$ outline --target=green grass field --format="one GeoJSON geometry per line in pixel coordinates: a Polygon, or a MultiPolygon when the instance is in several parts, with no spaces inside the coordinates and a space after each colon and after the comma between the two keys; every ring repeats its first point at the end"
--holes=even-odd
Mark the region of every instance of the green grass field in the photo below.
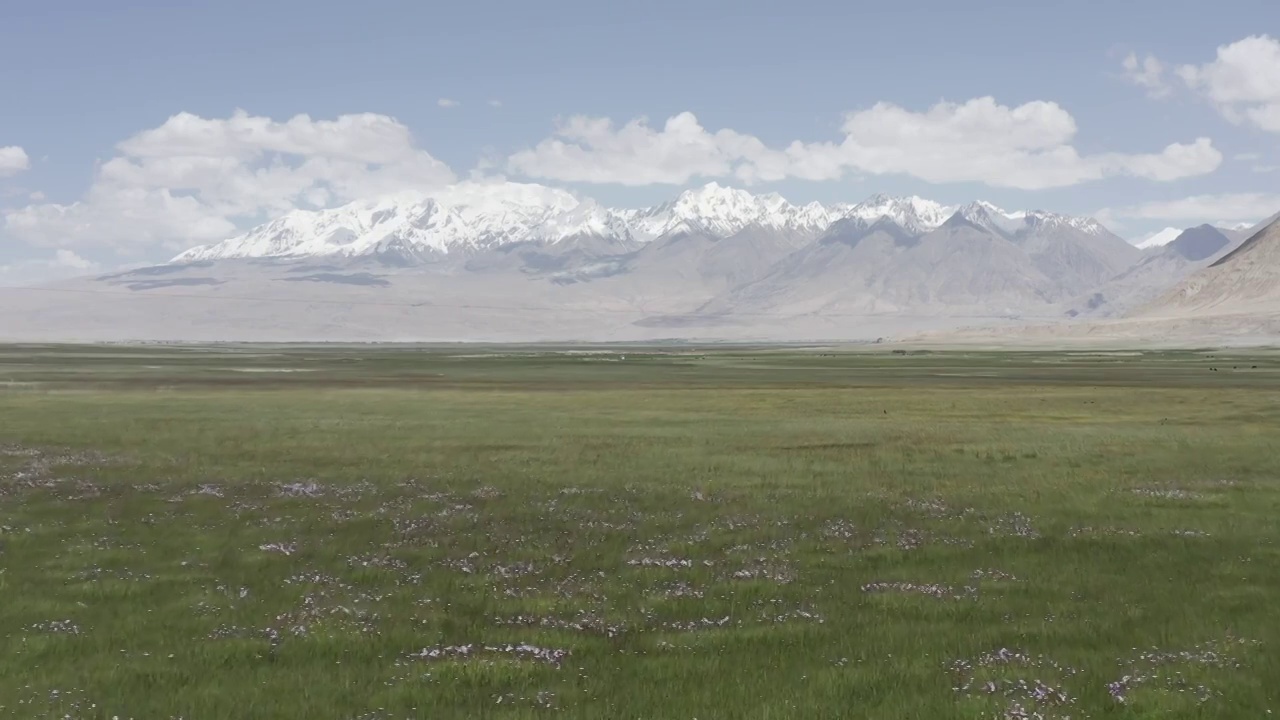
{"type": "Polygon", "coordinates": [[[0,718],[685,718],[1267,718],[1280,702],[1280,353],[865,353],[788,349],[264,347],[0,347],[0,718]]]}

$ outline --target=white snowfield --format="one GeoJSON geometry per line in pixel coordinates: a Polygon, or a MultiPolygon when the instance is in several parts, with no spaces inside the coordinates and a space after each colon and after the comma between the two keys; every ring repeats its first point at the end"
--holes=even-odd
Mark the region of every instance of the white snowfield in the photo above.
{"type": "Polygon", "coordinates": [[[856,204],[792,204],[776,194],[756,194],[711,183],[648,209],[614,209],[556,188],[519,183],[462,183],[431,195],[404,193],[317,211],[295,211],[221,243],[189,249],[166,265],[88,277],[35,288],[0,289],[0,339],[55,341],[644,341],[649,340],[860,341],[950,337],[956,342],[1020,343],[1028,338],[1138,336],[1131,328],[1176,319],[1185,330],[1204,314],[1261,317],[1242,326],[1251,343],[1270,333],[1278,255],[1257,249],[1256,233],[1203,226],[1157,236],[1138,248],[1113,234],[1094,219],[1036,210],[1006,211],[980,200],[955,208],[917,197],[874,196],[856,204]]]}
{"type": "Polygon", "coordinates": [[[1160,247],[1167,245],[1176,239],[1184,230],[1180,228],[1167,227],[1134,243],[1136,248],[1143,249],[1148,249],[1160,247]]]}

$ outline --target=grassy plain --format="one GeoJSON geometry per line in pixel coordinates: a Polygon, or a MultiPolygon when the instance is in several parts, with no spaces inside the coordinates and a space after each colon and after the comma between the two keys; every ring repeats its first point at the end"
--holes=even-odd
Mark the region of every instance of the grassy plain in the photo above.
{"type": "Polygon", "coordinates": [[[885,353],[739,348],[600,349],[245,347],[24,347],[0,347],[0,717],[142,718],[1089,718],[1269,718],[1280,702],[1280,353],[885,353]]]}

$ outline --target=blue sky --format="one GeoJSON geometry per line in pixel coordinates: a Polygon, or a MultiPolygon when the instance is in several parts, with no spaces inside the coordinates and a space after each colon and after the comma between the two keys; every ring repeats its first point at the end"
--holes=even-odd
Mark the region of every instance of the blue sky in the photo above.
{"type": "Polygon", "coordinates": [[[875,192],[918,194],[951,204],[981,197],[1007,207],[1098,214],[1125,237],[1171,225],[1256,219],[1280,209],[1280,42],[1257,34],[1280,25],[1275,2],[1168,3],[915,2],[911,3],[603,2],[245,2],[238,0],[192,3],[13,0],[0,7],[0,175],[0,265],[34,272],[77,259],[103,266],[156,259],[294,206],[333,204],[400,183],[427,186],[475,175],[560,185],[610,204],[645,206],[712,179],[805,201],[856,201],[875,192]],[[363,112],[395,124],[331,129],[297,153],[243,144],[192,149],[208,133],[236,133],[235,112],[280,124],[301,113],[317,123],[363,112]],[[318,157],[329,170],[275,179],[293,189],[258,204],[231,195],[241,176],[275,162],[295,169],[318,157]],[[662,132],[668,117],[697,118],[678,138],[662,132]],[[336,159],[363,164],[358,182],[342,180],[336,159]],[[204,158],[200,172],[173,170],[192,154],[204,158]],[[177,113],[189,113],[206,124],[165,125],[177,113]],[[698,157],[679,156],[689,142],[706,144],[698,157]],[[630,134],[618,130],[641,117],[648,123],[630,134]]]}

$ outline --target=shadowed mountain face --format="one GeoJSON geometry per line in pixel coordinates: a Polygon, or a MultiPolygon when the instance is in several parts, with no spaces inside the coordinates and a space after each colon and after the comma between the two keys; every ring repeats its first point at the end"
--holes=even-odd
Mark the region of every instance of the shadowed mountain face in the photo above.
{"type": "Polygon", "coordinates": [[[1137,263],[1099,285],[1082,297],[1075,298],[1067,303],[1063,312],[1068,317],[1114,317],[1123,315],[1154,300],[1191,274],[1207,266],[1217,258],[1231,250],[1234,242],[1222,231],[1207,224],[1184,231],[1166,245],[1149,247],[1137,263]]]}
{"type": "Polygon", "coordinates": [[[1224,263],[1232,257],[1253,246],[1260,244],[1265,246],[1272,244],[1275,230],[1280,223],[1280,212],[1267,222],[1251,231],[1245,239],[1236,250],[1220,259],[1215,265],[1224,263]]]}
{"type": "Polygon", "coordinates": [[[913,247],[919,243],[920,236],[886,218],[882,218],[872,223],[855,218],[842,220],[832,226],[825,235],[818,241],[818,245],[843,244],[854,249],[865,238],[876,236],[890,240],[894,246],[905,248],[913,247]]]}
{"type": "Polygon", "coordinates": [[[1206,224],[1186,230],[1165,248],[1192,262],[1197,262],[1208,259],[1216,255],[1228,246],[1230,242],[1226,235],[1216,228],[1206,224]]]}
{"type": "Polygon", "coordinates": [[[873,223],[852,219],[837,221],[821,238],[782,259],[757,280],[732,288],[712,299],[699,311],[722,317],[744,312],[752,314],[856,314],[911,313],[1007,316],[1011,314],[1048,314],[1047,306],[1089,289],[1128,267],[1140,252],[1107,231],[1080,223],[1042,221],[1042,217],[993,219],[985,206],[968,213],[959,211],[935,230],[916,234],[884,218],[873,223]]]}
{"type": "Polygon", "coordinates": [[[1100,284],[1133,265],[1141,256],[1141,252],[1114,235],[1100,228],[1090,232],[1070,224],[1051,222],[1036,218],[1015,236],[1015,241],[1032,259],[1040,271],[1057,283],[1061,294],[1069,296],[1100,284]]]}
{"type": "Polygon", "coordinates": [[[657,288],[677,281],[688,289],[698,288],[708,295],[754,280],[767,272],[777,261],[814,240],[811,234],[778,232],[752,225],[728,237],[717,237],[701,233],[682,233],[657,239],[629,256],[620,271],[634,281],[650,283],[657,288]]]}
{"type": "Polygon", "coordinates": [[[919,242],[919,238],[891,223],[879,223],[869,226],[859,220],[839,223],[823,238],[782,258],[759,278],[718,294],[697,311],[712,316],[731,316],[736,314],[789,316],[820,313],[891,312],[896,309],[895,299],[876,293],[875,282],[890,268],[896,257],[919,242]]]}

